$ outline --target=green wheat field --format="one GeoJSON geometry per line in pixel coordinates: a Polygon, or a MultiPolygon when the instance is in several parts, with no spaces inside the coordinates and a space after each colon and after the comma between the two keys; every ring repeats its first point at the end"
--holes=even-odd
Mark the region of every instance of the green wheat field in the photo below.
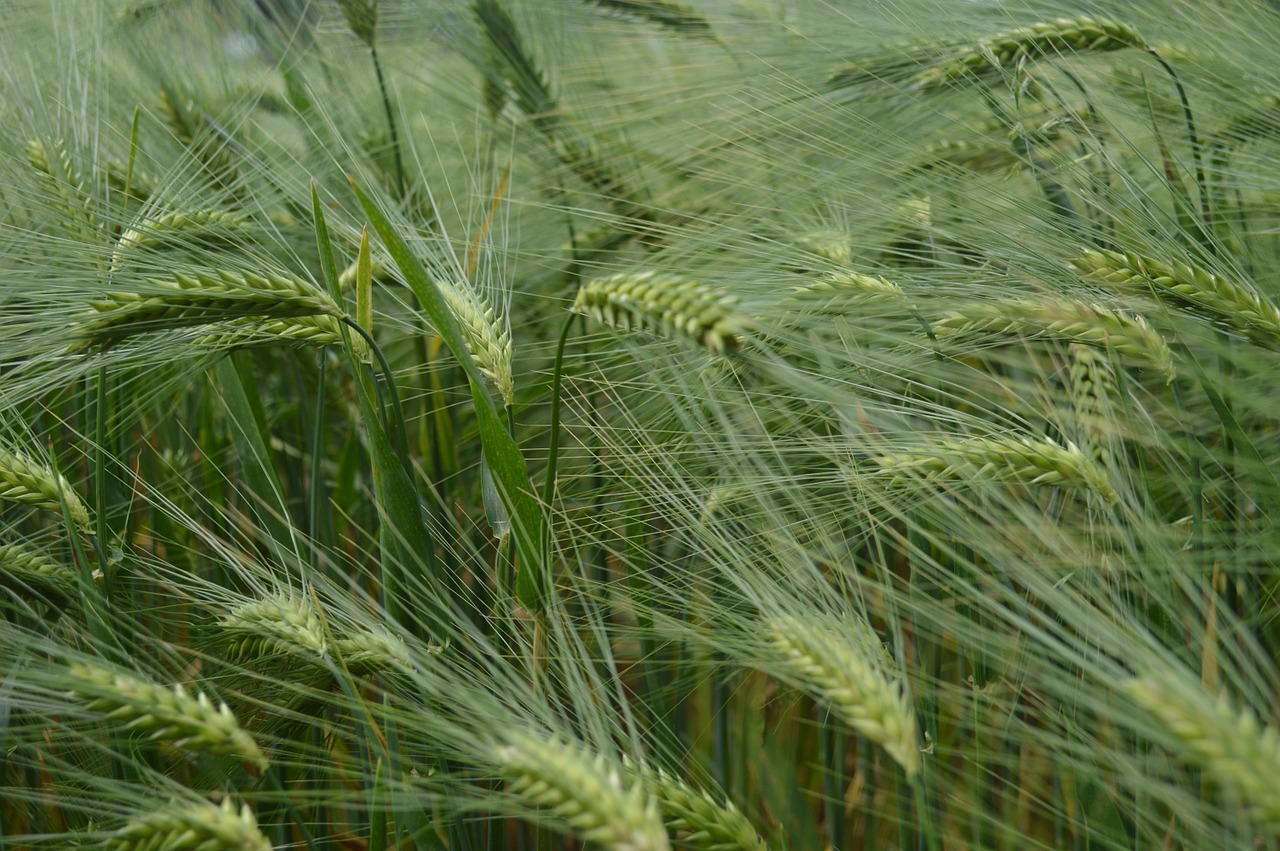
{"type": "Polygon", "coordinates": [[[81,848],[120,851],[937,851],[1280,850],[1280,5],[1266,0],[686,0],[3,0],[0,29],[0,850],[81,848]]]}

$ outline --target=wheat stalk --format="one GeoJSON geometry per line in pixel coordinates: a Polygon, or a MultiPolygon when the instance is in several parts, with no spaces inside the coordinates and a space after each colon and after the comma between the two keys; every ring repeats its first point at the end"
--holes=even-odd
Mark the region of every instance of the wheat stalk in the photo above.
{"type": "Polygon", "coordinates": [[[255,742],[240,726],[236,718],[225,704],[214,705],[205,694],[189,695],[178,683],[169,688],[144,680],[136,676],[74,663],[70,668],[70,675],[77,682],[70,696],[87,702],[86,709],[104,714],[113,721],[125,722],[125,729],[149,734],[150,741],[165,741],[184,749],[218,755],[231,755],[265,770],[267,761],[255,742]]]}
{"type": "Polygon", "coordinates": [[[83,345],[111,342],[131,335],[255,316],[278,318],[305,315],[342,316],[342,311],[327,295],[305,280],[282,272],[268,272],[264,274],[242,273],[223,270],[174,273],[169,279],[147,279],[154,292],[114,292],[94,304],[95,312],[87,316],[78,330],[83,345]]]}
{"type": "Polygon", "coordinates": [[[1070,261],[1072,268],[1087,279],[1132,291],[1153,291],[1207,312],[1229,325],[1272,347],[1280,347],[1280,308],[1245,284],[1181,261],[1166,262],[1128,252],[1106,251],[1089,251],[1070,261]]]}
{"type": "Polygon", "coordinates": [[[604,324],[625,330],[644,329],[674,337],[683,336],[702,344],[710,351],[720,353],[738,349],[741,343],[741,334],[751,325],[746,316],[738,312],[739,300],[722,289],[667,274],[650,271],[615,275],[591,281],[579,290],[573,308],[575,312],[593,317],[604,324]]]}
{"type": "Polygon", "coordinates": [[[1120,499],[1104,472],[1073,443],[1062,445],[1048,439],[1035,440],[1023,437],[972,437],[960,439],[945,439],[926,450],[909,451],[883,455],[874,459],[880,468],[895,478],[914,475],[969,481],[984,479],[1092,490],[1114,505],[1120,499]]]}
{"type": "Polygon", "coordinates": [[[111,835],[109,847],[115,851],[271,851],[272,845],[260,831],[253,813],[246,804],[237,809],[230,798],[225,798],[220,806],[203,802],[189,802],[175,803],[158,811],[140,815],[111,835]]]}
{"type": "Polygon", "coordinates": [[[585,748],[554,736],[541,736],[513,733],[491,753],[494,765],[506,783],[507,791],[531,809],[545,809],[566,823],[580,839],[618,851],[666,851],[669,846],[656,801],[647,792],[643,782],[624,786],[622,774],[600,755],[593,755],[585,748]]]}
{"type": "Polygon", "coordinates": [[[791,615],[779,615],[767,618],[762,625],[763,634],[783,664],[782,670],[806,690],[812,692],[851,728],[882,747],[903,769],[909,778],[913,778],[920,768],[919,739],[914,712],[900,681],[891,672],[891,661],[869,627],[861,623],[852,626],[836,619],[810,614],[802,618],[791,615]]]}
{"type": "Polygon", "coordinates": [[[23,453],[0,448],[0,500],[9,500],[61,514],[64,503],[74,523],[83,530],[90,531],[90,518],[86,507],[63,476],[34,461],[23,453]]]}
{"type": "Polygon", "coordinates": [[[1280,731],[1273,725],[1261,723],[1251,710],[1236,711],[1225,698],[1214,699],[1192,682],[1147,676],[1131,680],[1123,684],[1124,691],[1162,724],[1166,731],[1183,745],[1187,759],[1200,765],[1223,787],[1235,792],[1253,818],[1280,829],[1280,790],[1276,783],[1276,766],[1280,765],[1280,731]]]}
{"type": "Polygon", "coordinates": [[[745,815],[731,801],[720,801],[705,791],[693,788],[674,775],[654,766],[631,766],[655,796],[666,828],[677,836],[681,844],[704,851],[765,851],[767,846],[745,815]]]}
{"type": "Polygon", "coordinates": [[[1101,347],[1152,365],[1165,374],[1170,382],[1177,376],[1173,366],[1173,355],[1167,343],[1141,316],[1128,314],[1102,306],[1051,299],[1011,299],[984,303],[976,302],[948,314],[933,326],[938,337],[978,333],[1060,337],[1077,343],[1101,347]]]}
{"type": "Polygon", "coordinates": [[[936,67],[922,72],[914,77],[913,84],[921,90],[935,89],[957,80],[980,80],[1022,62],[1034,61],[1044,57],[1072,53],[1113,51],[1128,48],[1148,50],[1148,45],[1134,27],[1105,18],[1081,16],[1074,18],[1061,18],[1017,29],[981,40],[973,45],[959,49],[954,56],[936,67]]]}
{"type": "Polygon", "coordinates": [[[0,586],[27,590],[48,597],[52,601],[75,600],[77,588],[77,574],[71,568],[53,561],[41,554],[16,545],[0,545],[0,586]]]}

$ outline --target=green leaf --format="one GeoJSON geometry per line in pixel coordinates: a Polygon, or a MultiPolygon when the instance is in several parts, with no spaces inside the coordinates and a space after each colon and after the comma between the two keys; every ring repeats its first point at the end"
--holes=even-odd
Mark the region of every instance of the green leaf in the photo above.
{"type": "Polygon", "coordinates": [[[522,605],[534,612],[539,610],[548,585],[548,560],[543,547],[544,515],[532,492],[523,457],[505,426],[487,389],[485,380],[466,347],[460,327],[439,289],[408,245],[379,207],[352,179],[352,186],[374,228],[386,245],[402,275],[445,343],[463,368],[469,380],[483,449],[497,489],[511,519],[519,561],[516,594],[522,605]]]}

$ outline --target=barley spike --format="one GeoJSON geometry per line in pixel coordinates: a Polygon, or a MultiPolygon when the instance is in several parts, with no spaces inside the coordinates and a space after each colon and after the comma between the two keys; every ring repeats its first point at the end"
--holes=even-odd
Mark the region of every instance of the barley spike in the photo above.
{"type": "Polygon", "coordinates": [[[252,811],[244,804],[237,810],[231,798],[225,798],[220,806],[203,802],[175,803],[157,811],[140,815],[115,832],[107,846],[114,851],[272,851],[272,845],[260,831],[252,811]]]}
{"type": "Polygon", "coordinates": [[[589,282],[579,290],[573,311],[592,317],[604,324],[624,330],[645,329],[671,336],[685,336],[702,344],[710,351],[722,354],[740,348],[742,333],[751,325],[746,316],[738,312],[738,299],[721,289],[671,275],[653,272],[619,274],[589,282]]]}
{"type": "Polygon", "coordinates": [[[214,705],[203,692],[192,697],[178,683],[168,688],[136,676],[74,663],[70,668],[71,676],[78,681],[71,695],[85,702],[88,710],[105,714],[111,720],[125,722],[125,729],[149,733],[150,740],[163,740],[184,749],[218,755],[232,755],[261,769],[266,769],[267,761],[255,742],[240,726],[226,704],[214,705]]]}

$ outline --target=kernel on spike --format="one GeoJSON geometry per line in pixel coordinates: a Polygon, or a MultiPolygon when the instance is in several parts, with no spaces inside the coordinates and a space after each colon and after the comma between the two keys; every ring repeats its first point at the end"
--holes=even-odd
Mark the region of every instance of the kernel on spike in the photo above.
{"type": "Polygon", "coordinates": [[[625,273],[591,281],[580,289],[573,307],[574,312],[590,316],[604,324],[624,330],[648,330],[669,337],[683,336],[702,344],[710,351],[721,354],[739,349],[741,342],[741,335],[750,325],[749,318],[738,312],[739,300],[722,289],[669,274],[650,272],[625,273]]]}

